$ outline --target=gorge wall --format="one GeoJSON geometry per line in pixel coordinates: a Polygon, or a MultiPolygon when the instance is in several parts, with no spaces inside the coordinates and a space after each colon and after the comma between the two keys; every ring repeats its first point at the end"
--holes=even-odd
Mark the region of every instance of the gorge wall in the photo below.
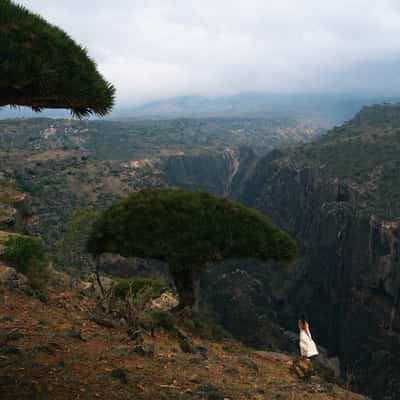
{"type": "Polygon", "coordinates": [[[216,151],[194,155],[178,155],[161,159],[160,168],[168,184],[188,189],[199,189],[206,190],[221,195],[228,195],[239,192],[246,178],[248,172],[252,170],[256,162],[257,157],[252,149],[244,146],[229,148],[219,152],[216,151]]]}
{"type": "Polygon", "coordinates": [[[354,381],[355,389],[371,395],[375,399],[400,399],[400,231],[398,166],[400,161],[399,150],[400,106],[375,106],[365,108],[342,127],[335,129],[317,142],[274,151],[240,170],[240,184],[216,192],[230,195],[246,205],[260,210],[296,238],[298,245],[298,260],[288,267],[242,262],[208,271],[203,280],[203,297],[221,323],[237,336],[250,343],[265,347],[274,346],[291,349],[284,330],[296,331],[298,314],[303,311],[308,312],[313,333],[318,343],[327,348],[330,355],[340,357],[343,375],[354,381]]]}
{"type": "Polygon", "coordinates": [[[376,399],[400,399],[400,327],[399,310],[400,284],[400,224],[381,220],[359,209],[356,195],[349,186],[337,180],[329,181],[316,169],[302,168],[286,160],[276,151],[260,161],[253,176],[249,180],[240,199],[249,206],[257,208],[271,217],[273,221],[288,231],[296,238],[299,248],[299,259],[282,283],[284,288],[276,305],[277,317],[285,327],[292,327],[299,312],[306,310],[312,322],[313,332],[319,343],[327,347],[332,355],[338,355],[347,374],[355,374],[357,389],[373,394],[376,399]]]}

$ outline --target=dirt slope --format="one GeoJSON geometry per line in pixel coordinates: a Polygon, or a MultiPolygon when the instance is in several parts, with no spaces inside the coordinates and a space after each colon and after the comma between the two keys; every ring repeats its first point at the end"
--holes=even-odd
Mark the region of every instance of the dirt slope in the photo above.
{"type": "Polygon", "coordinates": [[[137,400],[178,399],[232,399],[335,399],[360,400],[365,398],[346,391],[315,376],[308,381],[300,380],[293,371],[293,359],[282,354],[253,351],[230,339],[218,343],[192,337],[193,344],[201,350],[197,354],[183,353],[174,337],[165,331],[157,330],[154,337],[145,336],[145,343],[154,345],[154,356],[147,356],[136,353],[129,337],[121,330],[103,327],[88,319],[96,301],[95,297],[83,294],[81,289],[48,292],[47,298],[39,299],[20,287],[7,278],[7,267],[0,263],[0,396],[1,400],[18,399],[133,399],[137,400]]]}

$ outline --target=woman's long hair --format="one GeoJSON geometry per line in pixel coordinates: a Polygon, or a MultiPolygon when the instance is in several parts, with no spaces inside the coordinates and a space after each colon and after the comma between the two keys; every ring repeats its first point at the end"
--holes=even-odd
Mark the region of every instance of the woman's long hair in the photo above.
{"type": "Polygon", "coordinates": [[[299,328],[305,331],[308,324],[307,320],[308,320],[306,313],[301,313],[299,317],[299,328]]]}

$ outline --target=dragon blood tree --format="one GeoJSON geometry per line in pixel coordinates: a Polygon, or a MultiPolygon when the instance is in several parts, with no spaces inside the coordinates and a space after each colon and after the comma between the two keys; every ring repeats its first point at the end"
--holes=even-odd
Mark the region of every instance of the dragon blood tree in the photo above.
{"type": "Polygon", "coordinates": [[[251,209],[225,198],[213,195],[204,191],[192,191],[169,189],[146,190],[134,193],[123,200],[116,203],[102,213],[94,224],[87,245],[87,250],[96,257],[105,252],[116,253],[126,257],[132,256],[157,259],[167,262],[174,280],[180,299],[179,307],[193,307],[197,304],[200,274],[208,264],[234,258],[255,258],[263,260],[290,261],[296,256],[296,244],[287,234],[271,223],[269,219],[258,211],[251,209]]]}

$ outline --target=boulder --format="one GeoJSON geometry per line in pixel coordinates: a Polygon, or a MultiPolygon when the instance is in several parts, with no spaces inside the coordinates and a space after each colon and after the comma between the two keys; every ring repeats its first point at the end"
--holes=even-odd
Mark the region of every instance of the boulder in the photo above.
{"type": "Polygon", "coordinates": [[[143,356],[150,357],[150,358],[154,356],[155,350],[155,346],[152,344],[140,344],[142,345],[138,345],[134,346],[133,351],[143,356]]]}
{"type": "Polygon", "coordinates": [[[298,377],[299,378],[303,380],[309,380],[311,377],[316,375],[316,371],[315,370],[313,364],[310,359],[300,358],[296,360],[295,360],[292,367],[295,373],[298,377]]]}
{"type": "Polygon", "coordinates": [[[11,289],[17,289],[28,290],[29,286],[27,277],[22,274],[18,273],[15,269],[4,264],[0,264],[0,284],[11,289]]]}
{"type": "Polygon", "coordinates": [[[174,308],[178,305],[178,299],[177,295],[170,291],[164,293],[159,297],[151,301],[150,308],[151,311],[168,311],[174,308]]]}

